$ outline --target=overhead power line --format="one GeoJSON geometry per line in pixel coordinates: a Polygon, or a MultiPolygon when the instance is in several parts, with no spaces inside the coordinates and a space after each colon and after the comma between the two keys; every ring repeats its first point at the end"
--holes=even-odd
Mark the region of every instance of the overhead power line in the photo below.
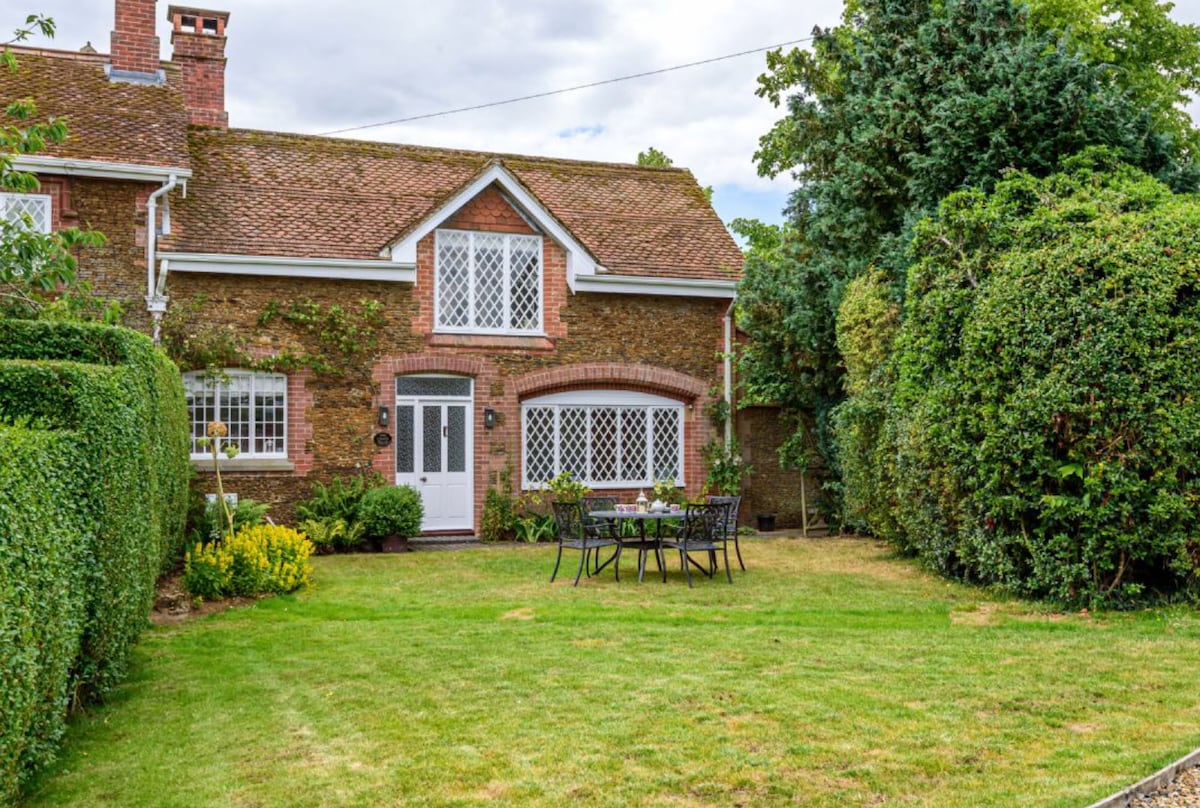
{"type": "Polygon", "coordinates": [[[789,41],[659,69],[621,76],[574,86],[479,104],[339,129],[320,133],[322,135],[334,135],[434,118],[511,104],[573,92],[677,71],[812,41],[816,37],[807,37],[789,41]]]}

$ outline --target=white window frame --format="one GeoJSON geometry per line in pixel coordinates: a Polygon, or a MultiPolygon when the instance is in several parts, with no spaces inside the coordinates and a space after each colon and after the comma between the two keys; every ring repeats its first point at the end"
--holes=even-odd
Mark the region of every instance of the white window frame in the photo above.
{"type": "Polygon", "coordinates": [[[286,459],[288,455],[288,409],[287,376],[282,374],[230,369],[218,371],[191,371],[183,374],[183,383],[187,400],[191,446],[190,458],[196,460],[212,458],[211,449],[197,447],[197,438],[205,434],[207,423],[199,423],[192,401],[193,395],[198,392],[205,392],[209,388],[213,389],[216,415],[221,416],[220,396],[223,388],[227,389],[230,379],[248,379],[250,384],[249,420],[246,424],[248,448],[240,447],[236,459],[286,459]],[[278,443],[275,451],[255,451],[254,445],[259,436],[255,400],[261,383],[264,387],[266,382],[281,386],[283,397],[282,409],[283,415],[282,425],[283,435],[273,439],[278,443]]]}
{"type": "Polygon", "coordinates": [[[27,204],[32,201],[40,202],[44,208],[44,212],[42,226],[36,231],[44,233],[50,233],[52,228],[52,197],[47,194],[30,194],[7,192],[0,192],[0,219],[17,222],[9,219],[11,206],[18,201],[27,204]]]}
{"type": "Polygon", "coordinates": [[[536,235],[501,233],[490,231],[477,231],[440,228],[435,231],[434,260],[434,333],[481,334],[521,336],[544,336],[544,239],[536,235]],[[477,324],[476,291],[476,239],[482,236],[503,239],[504,262],[502,298],[505,324],[512,321],[511,285],[512,279],[511,255],[513,242],[518,239],[536,242],[537,278],[537,323],[527,329],[515,329],[511,327],[494,328],[482,327],[477,324]],[[469,257],[468,307],[470,323],[465,326],[446,325],[441,320],[443,291],[442,274],[442,242],[446,233],[458,236],[467,236],[469,257]]]}
{"type": "MultiPolygon", "coordinates": [[[[676,400],[651,394],[624,390],[580,390],[531,398],[521,403],[522,487],[525,491],[541,488],[544,481],[530,481],[529,476],[529,411],[535,409],[550,409],[553,414],[553,477],[562,471],[561,413],[563,409],[594,409],[644,410],[646,414],[646,478],[598,481],[587,479],[580,480],[594,490],[651,487],[654,483],[654,412],[664,410],[675,411],[677,430],[676,486],[684,486],[684,404],[676,400]]],[[[590,429],[586,449],[589,466],[592,450],[590,429]]],[[[621,454],[619,441],[616,456],[621,454]]]]}

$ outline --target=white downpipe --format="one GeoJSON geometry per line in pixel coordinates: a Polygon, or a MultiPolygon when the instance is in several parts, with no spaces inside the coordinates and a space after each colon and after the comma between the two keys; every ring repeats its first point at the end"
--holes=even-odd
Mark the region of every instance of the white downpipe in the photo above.
{"type": "MultiPolygon", "coordinates": [[[[156,282],[155,264],[157,240],[157,201],[178,186],[177,175],[171,174],[166,182],[149,196],[147,203],[147,224],[146,247],[147,275],[147,293],[146,297],[147,311],[151,314],[153,321],[153,337],[155,345],[160,344],[160,333],[161,319],[166,309],[167,299],[162,293],[165,284],[156,282]]],[[[164,207],[164,236],[170,233],[169,207],[164,207]]]]}
{"type": "Polygon", "coordinates": [[[733,384],[732,386],[733,315],[736,302],[736,296],[730,303],[724,317],[724,400],[726,407],[726,417],[724,427],[724,436],[726,451],[728,455],[731,446],[733,421],[732,398],[733,384]]]}

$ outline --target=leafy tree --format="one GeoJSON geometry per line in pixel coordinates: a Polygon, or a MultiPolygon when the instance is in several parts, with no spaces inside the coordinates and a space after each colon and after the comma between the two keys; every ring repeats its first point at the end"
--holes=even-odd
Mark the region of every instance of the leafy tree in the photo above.
{"type": "Polygon", "coordinates": [[[1200,203],[1191,195],[1173,195],[1169,188],[1102,151],[1066,160],[1062,172],[1040,180],[1024,172],[1008,176],[991,195],[972,189],[948,197],[937,218],[918,226],[921,258],[912,268],[906,293],[904,322],[893,366],[898,375],[890,433],[896,466],[894,530],[886,536],[920,553],[933,566],[951,575],[1009,586],[1018,592],[1082,604],[1122,604],[1153,590],[1167,591],[1200,585],[1200,400],[1200,364],[1194,360],[1200,313],[1200,203]]]}
{"type": "MultiPolygon", "coordinates": [[[[1006,169],[1020,169],[1046,176],[1063,157],[1091,145],[1109,145],[1123,159],[1183,189],[1196,186],[1196,170],[1177,134],[1177,120],[1156,108],[1142,109],[1132,91],[1151,82],[1131,78],[1137,70],[1153,72],[1168,61],[1163,54],[1121,46],[1129,90],[1123,88],[1109,65],[1099,63],[1102,42],[1116,48],[1116,33],[1102,26],[1066,36],[1040,27],[1008,0],[857,0],[848,6],[841,25],[818,33],[811,52],[771,53],[758,93],[789,111],[761,140],[757,157],[760,173],[773,176],[789,170],[799,183],[789,203],[789,231],[774,260],[749,260],[740,293],[741,324],[756,344],[765,345],[743,369],[750,388],[807,387],[789,400],[810,403],[818,426],[813,443],[834,472],[840,467],[831,431],[823,428],[843,398],[842,363],[834,325],[847,283],[873,266],[884,271],[894,301],[901,297],[915,222],[932,213],[947,194],[970,186],[988,191],[1006,169]]],[[[1194,29],[1179,27],[1147,39],[1160,43],[1196,37],[1194,29]]],[[[1119,19],[1142,31],[1157,18],[1148,13],[1119,19]]],[[[1194,79],[1179,74],[1173,87],[1188,87],[1194,79]]]]}
{"type": "MultiPolygon", "coordinates": [[[[0,220],[0,316],[41,317],[64,319],[101,319],[113,323],[119,316],[119,308],[96,300],[85,283],[79,282],[76,275],[77,263],[72,251],[83,247],[101,245],[104,240],[102,234],[71,228],[48,234],[35,231],[28,216],[0,220]]],[[[16,157],[40,152],[50,144],[63,143],[69,135],[66,123],[60,118],[37,122],[37,106],[32,98],[9,101],[4,110],[4,119],[0,126],[0,191],[24,193],[39,190],[40,184],[34,174],[15,170],[14,164],[16,157]]],[[[13,73],[18,70],[17,58],[8,45],[26,40],[35,33],[52,38],[55,29],[52,18],[30,14],[24,27],[15,30],[12,38],[0,46],[0,69],[13,73]]]]}

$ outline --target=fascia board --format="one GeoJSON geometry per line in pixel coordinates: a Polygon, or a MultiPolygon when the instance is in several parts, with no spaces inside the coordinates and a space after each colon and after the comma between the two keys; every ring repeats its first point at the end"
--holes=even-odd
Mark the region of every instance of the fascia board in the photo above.
{"type": "Polygon", "coordinates": [[[235,275],[382,281],[412,284],[416,276],[415,266],[406,266],[385,260],[334,259],[194,253],[178,253],[162,252],[159,257],[167,261],[169,272],[191,272],[235,275]]]}
{"type": "Polygon", "coordinates": [[[614,275],[590,275],[576,278],[578,292],[643,295],[671,297],[686,297],[732,299],[736,298],[737,282],[717,280],[614,275]]]}
{"type": "Polygon", "coordinates": [[[170,167],[53,157],[37,155],[25,155],[14,158],[13,167],[19,171],[46,174],[140,181],[166,182],[173,176],[181,180],[186,180],[192,177],[191,169],[179,167],[170,167]]]}

